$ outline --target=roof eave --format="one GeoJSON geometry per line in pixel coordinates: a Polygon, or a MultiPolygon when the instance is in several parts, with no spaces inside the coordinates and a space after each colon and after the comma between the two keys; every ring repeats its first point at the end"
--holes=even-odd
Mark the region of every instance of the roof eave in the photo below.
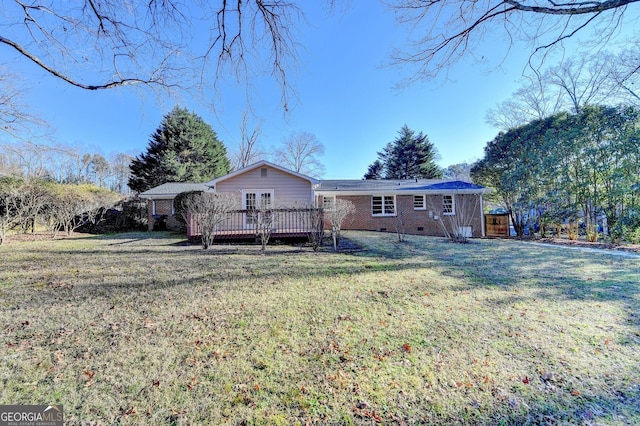
{"type": "Polygon", "coordinates": [[[418,195],[423,194],[428,195],[451,194],[484,194],[490,191],[485,188],[480,189],[438,189],[434,190],[416,189],[388,189],[366,190],[350,190],[328,189],[317,189],[315,190],[318,195],[328,195],[332,196],[337,195],[352,196],[365,195],[418,195]]]}

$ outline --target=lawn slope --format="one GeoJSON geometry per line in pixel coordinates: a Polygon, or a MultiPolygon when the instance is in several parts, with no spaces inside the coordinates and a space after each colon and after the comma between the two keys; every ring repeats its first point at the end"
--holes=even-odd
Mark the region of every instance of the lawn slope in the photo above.
{"type": "Polygon", "coordinates": [[[477,240],[461,246],[435,238],[413,237],[399,244],[393,234],[350,232],[345,235],[362,249],[348,253],[314,252],[309,249],[283,245],[270,246],[263,255],[257,246],[220,245],[206,251],[167,234],[132,234],[10,244],[0,247],[0,404],[63,404],[67,424],[416,424],[538,424],[543,423],[640,424],[639,313],[640,260],[602,253],[578,252],[511,241],[477,240]]]}

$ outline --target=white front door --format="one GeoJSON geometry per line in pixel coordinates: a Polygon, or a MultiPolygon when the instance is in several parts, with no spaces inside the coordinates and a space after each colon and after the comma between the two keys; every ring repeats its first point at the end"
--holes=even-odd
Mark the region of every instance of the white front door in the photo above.
{"type": "Polygon", "coordinates": [[[259,213],[256,213],[255,210],[262,210],[266,208],[271,207],[273,198],[273,190],[262,190],[256,191],[248,190],[243,192],[243,209],[248,211],[244,215],[244,227],[247,229],[251,229],[255,228],[256,221],[259,220],[259,213]]]}

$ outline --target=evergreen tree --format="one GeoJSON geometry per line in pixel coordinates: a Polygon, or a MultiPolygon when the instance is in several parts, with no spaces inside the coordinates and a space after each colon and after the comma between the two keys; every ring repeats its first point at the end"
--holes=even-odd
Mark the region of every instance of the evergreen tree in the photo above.
{"type": "Polygon", "coordinates": [[[369,176],[382,176],[386,179],[442,178],[442,170],[436,165],[435,161],[438,157],[438,153],[436,148],[422,132],[416,133],[405,125],[400,129],[398,138],[392,142],[388,143],[382,152],[378,152],[378,160],[369,166],[365,179],[369,176]]]}
{"type": "Polygon", "coordinates": [[[130,165],[131,173],[128,185],[134,192],[141,192],[167,182],[203,182],[227,174],[230,170],[230,164],[225,146],[218,139],[211,126],[204,122],[201,117],[185,109],[176,106],[172,111],[164,116],[160,125],[151,136],[146,152],[136,157],[130,165]]]}
{"type": "Polygon", "coordinates": [[[364,180],[378,180],[383,178],[384,166],[380,159],[376,159],[370,166],[369,164],[367,171],[364,176],[364,180]]]}

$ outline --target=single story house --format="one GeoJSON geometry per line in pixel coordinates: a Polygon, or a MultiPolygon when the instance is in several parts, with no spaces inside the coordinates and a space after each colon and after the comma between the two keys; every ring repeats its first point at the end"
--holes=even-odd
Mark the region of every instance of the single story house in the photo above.
{"type": "Polygon", "coordinates": [[[485,237],[482,196],[487,191],[484,187],[472,183],[455,180],[429,179],[414,179],[410,180],[322,180],[315,190],[318,198],[318,205],[328,209],[338,199],[350,200],[355,205],[355,213],[347,217],[342,229],[401,232],[418,235],[445,236],[447,231],[451,233],[460,232],[469,237],[485,237]]]}
{"type": "MultiPolygon", "coordinates": [[[[343,224],[343,230],[366,230],[395,232],[399,230],[408,234],[446,236],[445,227],[451,231],[455,229],[471,237],[485,236],[482,195],[487,191],[484,187],[469,182],[435,179],[387,180],[318,180],[286,169],[266,161],[261,161],[208,182],[199,184],[177,183],[167,183],[141,193],[140,197],[148,200],[149,229],[152,230],[159,214],[170,217],[175,214],[174,199],[180,192],[198,190],[238,194],[238,210],[243,212],[243,219],[234,224],[234,228],[250,230],[254,227],[246,212],[266,203],[276,208],[302,208],[315,206],[329,209],[338,199],[350,200],[355,205],[355,213],[348,216],[343,224]]],[[[170,228],[177,226],[177,222],[168,220],[166,225],[170,228]]]]}

